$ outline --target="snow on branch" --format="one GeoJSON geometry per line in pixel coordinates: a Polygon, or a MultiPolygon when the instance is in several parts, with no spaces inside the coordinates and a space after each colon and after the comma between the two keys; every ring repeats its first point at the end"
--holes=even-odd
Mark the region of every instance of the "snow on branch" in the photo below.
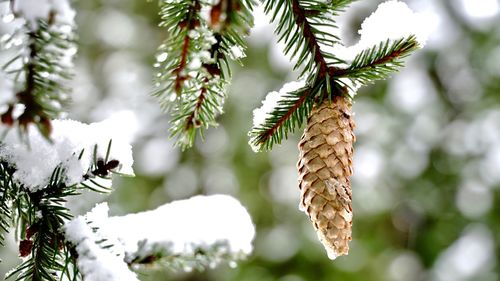
{"type": "Polygon", "coordinates": [[[285,84],[279,92],[272,92],[268,94],[263,102],[261,107],[254,110],[253,127],[249,134],[250,138],[249,144],[255,152],[265,149],[271,149],[275,143],[280,143],[280,139],[287,136],[287,134],[303,123],[307,117],[312,107],[312,99],[310,98],[320,91],[321,87],[312,88],[303,80],[292,82],[285,84]]]}
{"type": "Polygon", "coordinates": [[[156,88],[154,95],[159,98],[160,103],[164,109],[171,112],[172,117],[170,134],[178,139],[176,143],[184,149],[192,145],[198,131],[203,137],[203,132],[206,128],[217,125],[216,118],[223,113],[223,106],[226,95],[226,86],[231,76],[229,59],[239,62],[241,58],[245,57],[245,47],[244,36],[248,34],[253,23],[252,10],[253,0],[235,1],[231,0],[209,1],[191,0],[183,1],[171,1],[161,0],[160,5],[160,15],[162,19],[160,25],[168,34],[167,40],[159,47],[159,52],[155,66],[158,70],[156,88]]]}
{"type": "Polygon", "coordinates": [[[69,186],[82,182],[92,173],[96,174],[96,167],[92,166],[101,158],[107,163],[113,160],[118,162],[112,171],[133,175],[132,165],[133,161],[131,147],[123,133],[118,129],[125,116],[114,118],[97,123],[85,124],[71,120],[53,120],[53,132],[50,143],[39,131],[31,130],[27,135],[27,144],[20,141],[19,136],[12,131],[8,134],[0,147],[0,159],[10,164],[15,170],[13,177],[16,182],[26,187],[32,192],[45,188],[48,184],[54,170],[61,165],[65,172],[64,183],[69,186]],[[110,147],[110,140],[113,141],[110,147]]]}
{"type": "Polygon", "coordinates": [[[275,143],[279,143],[306,120],[313,105],[325,99],[331,99],[335,96],[344,96],[349,99],[353,98],[360,86],[372,83],[377,80],[388,78],[390,74],[403,67],[403,59],[424,45],[428,35],[432,22],[427,15],[415,13],[403,2],[393,0],[380,4],[376,11],[364,21],[359,32],[362,39],[352,47],[344,47],[336,35],[338,28],[335,24],[334,17],[353,1],[348,0],[332,1],[280,1],[264,1],[266,13],[271,14],[272,20],[278,22],[276,33],[286,44],[285,53],[290,53],[298,60],[294,69],[301,67],[305,70],[299,76],[309,75],[304,77],[308,82],[308,87],[282,94],[272,93],[267,97],[263,107],[254,111],[254,126],[249,134],[251,147],[256,151],[271,149],[275,143]]]}
{"type": "Polygon", "coordinates": [[[71,25],[74,23],[75,11],[72,9],[68,0],[18,0],[13,2],[13,12],[17,15],[23,17],[32,29],[37,29],[39,21],[49,21],[71,25]]]}
{"type": "Polygon", "coordinates": [[[354,96],[356,91],[360,85],[373,83],[374,81],[388,78],[391,73],[395,72],[400,68],[404,66],[403,59],[415,51],[424,46],[429,35],[430,27],[432,21],[426,14],[416,13],[411,10],[405,3],[395,0],[391,0],[383,3],[378,6],[377,10],[364,20],[358,32],[361,36],[358,43],[349,47],[345,47],[341,45],[333,46],[331,51],[338,53],[340,57],[350,65],[345,69],[331,70],[330,75],[340,83],[347,86],[351,89],[351,97],[354,96]],[[346,81],[347,77],[351,82],[346,81]]]}
{"type": "Polygon", "coordinates": [[[71,244],[76,245],[75,249],[78,254],[77,266],[85,281],[97,281],[101,280],[116,281],[138,281],[136,274],[131,271],[123,260],[121,256],[117,255],[110,251],[102,248],[97,242],[100,238],[95,234],[88,222],[84,217],[80,216],[65,224],[65,235],[67,239],[71,244]]]}
{"type": "MultiPolygon", "coordinates": [[[[92,232],[82,224],[84,220],[80,217],[73,220],[65,225],[65,234],[68,240],[75,244],[79,255],[78,267],[94,262],[96,256],[101,254],[102,249],[97,249],[95,254],[87,241],[104,240],[109,241],[114,245],[110,248],[118,253],[114,255],[122,260],[118,267],[128,265],[137,268],[142,264],[161,263],[173,269],[178,269],[186,271],[208,267],[213,267],[224,261],[232,263],[250,254],[252,250],[252,241],[256,232],[249,214],[243,206],[235,199],[226,195],[215,195],[211,196],[196,196],[186,200],[180,200],[161,206],[154,210],[140,213],[108,218],[108,207],[106,203],[98,205],[85,216],[85,222],[97,231],[92,232]]],[[[108,272],[121,271],[113,268],[106,268],[109,264],[98,265],[96,262],[94,267],[79,268],[84,275],[108,270],[108,272]]],[[[106,280],[135,280],[115,277],[106,280]]]]}
{"type": "MultiPolygon", "coordinates": [[[[0,12],[9,31],[0,38],[0,50],[11,50],[12,56],[1,68],[4,73],[0,75],[14,85],[6,99],[2,99],[1,119],[2,123],[10,127],[16,124],[23,132],[27,131],[28,125],[34,124],[45,137],[49,137],[52,130],[51,119],[58,118],[69,98],[67,93],[71,92],[66,82],[72,77],[73,58],[77,51],[74,32],[75,26],[74,22],[75,12],[71,7],[68,0],[13,0],[8,3],[0,3],[0,12]],[[11,9],[6,9],[7,5],[11,9]]],[[[0,91],[7,92],[6,88],[0,91]]]]}
{"type": "Polygon", "coordinates": [[[429,35],[429,19],[427,15],[413,12],[405,3],[396,0],[392,0],[380,4],[374,13],[364,20],[359,31],[361,38],[358,44],[358,48],[365,49],[384,41],[388,39],[396,40],[402,38],[406,38],[414,35],[420,46],[424,46],[429,35]]]}
{"type": "Polygon", "coordinates": [[[420,48],[424,47],[430,32],[433,21],[427,14],[413,12],[406,3],[395,0],[391,0],[380,4],[372,14],[364,20],[359,31],[360,39],[358,43],[349,47],[345,47],[339,44],[330,46],[329,50],[336,53],[338,56],[347,62],[352,62],[358,54],[386,42],[390,40],[391,42],[407,38],[413,37],[418,44],[420,48]]]}

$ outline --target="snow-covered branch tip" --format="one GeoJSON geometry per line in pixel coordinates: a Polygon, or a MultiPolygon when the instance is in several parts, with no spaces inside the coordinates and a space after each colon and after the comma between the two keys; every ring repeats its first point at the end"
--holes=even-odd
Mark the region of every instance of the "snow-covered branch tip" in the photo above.
{"type": "Polygon", "coordinates": [[[403,66],[403,59],[423,46],[428,35],[429,28],[425,24],[425,16],[411,11],[406,4],[393,0],[380,4],[376,11],[364,21],[359,32],[361,36],[360,41],[354,46],[346,47],[341,44],[337,36],[336,26],[333,17],[345,8],[351,1],[331,1],[325,4],[323,0],[303,1],[280,1],[265,1],[265,11],[272,16],[272,21],[277,20],[278,24],[276,32],[280,40],[284,41],[286,46],[284,52],[292,54],[292,58],[298,58],[294,69],[304,67],[301,76],[308,81],[308,87],[298,90],[274,92],[268,94],[262,108],[254,111],[254,125],[250,133],[250,144],[255,151],[271,149],[274,144],[279,143],[297,128],[307,119],[313,105],[325,99],[332,99],[336,94],[352,99],[360,86],[372,83],[377,80],[384,79],[403,66]]]}
{"type": "Polygon", "coordinates": [[[225,98],[225,88],[231,76],[229,60],[240,61],[245,55],[244,51],[246,47],[242,36],[248,34],[253,23],[252,8],[255,3],[253,0],[237,0],[201,1],[197,0],[175,1],[160,1],[161,26],[168,32],[168,39],[160,46],[156,64],[158,71],[156,82],[157,89],[154,93],[159,99],[163,109],[172,112],[171,135],[177,138],[177,143],[183,148],[191,147],[199,129],[201,135],[208,126],[217,126],[216,117],[223,112],[223,105],[225,98]]]}
{"type": "Polygon", "coordinates": [[[255,109],[253,113],[253,130],[249,133],[250,139],[249,143],[254,151],[259,151],[263,149],[271,149],[274,143],[279,143],[282,138],[287,136],[288,133],[293,131],[295,127],[301,126],[309,114],[312,107],[312,99],[307,98],[312,94],[313,90],[303,81],[286,83],[279,92],[272,92],[267,95],[260,108],[255,109]]]}
{"type": "Polygon", "coordinates": [[[58,117],[64,105],[68,99],[69,90],[66,84],[67,80],[71,78],[72,60],[76,50],[74,30],[74,19],[75,13],[72,9],[68,0],[12,1],[0,3],[0,11],[4,12],[3,18],[11,32],[2,36],[0,43],[0,49],[11,49],[15,55],[0,69],[0,80],[4,85],[0,86],[0,91],[5,95],[2,100],[1,122],[10,127],[17,125],[25,134],[30,124],[35,124],[43,135],[48,138],[52,132],[51,119],[58,117]]]}
{"type": "Polygon", "coordinates": [[[189,271],[196,269],[212,268],[222,262],[228,262],[231,266],[236,261],[245,257],[252,251],[252,241],[256,232],[249,215],[243,206],[234,198],[224,195],[214,195],[212,196],[197,196],[186,200],[176,201],[162,206],[154,210],[140,213],[117,217],[108,217],[108,207],[105,203],[97,206],[83,217],[76,218],[65,225],[65,236],[75,247],[78,254],[78,266],[83,276],[107,276],[109,280],[125,281],[138,279],[132,270],[139,270],[145,265],[158,264],[174,270],[189,271]],[[103,240],[112,243],[113,255],[109,255],[109,252],[95,242],[103,240]]]}

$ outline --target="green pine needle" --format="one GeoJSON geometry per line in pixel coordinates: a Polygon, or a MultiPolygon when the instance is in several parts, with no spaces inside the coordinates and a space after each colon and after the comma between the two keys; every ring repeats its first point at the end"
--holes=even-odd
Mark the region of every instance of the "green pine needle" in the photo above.
{"type": "Polygon", "coordinates": [[[13,218],[11,208],[11,200],[17,197],[17,192],[18,188],[14,183],[12,177],[12,169],[10,169],[6,163],[2,161],[0,164],[0,246],[4,246],[4,233],[8,232],[10,227],[12,223],[13,218]]]}
{"type": "Polygon", "coordinates": [[[377,80],[387,79],[391,73],[395,72],[404,65],[403,59],[420,48],[415,36],[410,36],[410,37],[397,40],[388,40],[361,52],[356,56],[349,68],[337,74],[335,78],[347,77],[355,83],[365,84],[364,85],[372,83],[377,80]]]}
{"type": "Polygon", "coordinates": [[[332,54],[328,53],[321,50],[321,46],[331,46],[335,44],[340,43],[340,39],[328,29],[332,27],[337,27],[333,17],[344,9],[353,0],[339,0],[335,1],[313,0],[263,0],[265,12],[271,16],[273,22],[277,23],[276,33],[280,42],[284,42],[285,46],[284,53],[290,55],[291,59],[296,60],[293,70],[303,68],[300,77],[304,77],[310,75],[318,70],[322,71],[326,71],[328,67],[345,62],[332,54]]]}
{"type": "Polygon", "coordinates": [[[271,113],[264,123],[252,129],[249,134],[250,138],[250,144],[256,151],[271,150],[274,144],[280,144],[283,138],[287,138],[289,133],[294,132],[296,128],[301,126],[308,117],[314,103],[314,99],[324,90],[324,83],[317,83],[316,86],[307,86],[285,94],[271,113]]]}
{"type": "Polygon", "coordinates": [[[205,81],[200,81],[201,88],[195,88],[191,89],[187,92],[185,98],[179,100],[172,113],[171,128],[170,127],[171,136],[177,137],[176,144],[183,149],[189,148],[193,143],[195,139],[197,131],[203,136],[203,130],[211,126],[217,126],[216,117],[222,113],[223,103],[225,98],[224,81],[220,82],[215,82],[214,85],[210,85],[211,81],[205,77],[205,81]]]}

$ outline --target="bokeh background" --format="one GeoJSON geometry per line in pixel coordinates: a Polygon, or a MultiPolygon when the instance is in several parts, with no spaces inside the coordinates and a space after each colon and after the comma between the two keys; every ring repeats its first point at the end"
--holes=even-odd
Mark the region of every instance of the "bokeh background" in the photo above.
{"type": "MultiPolygon", "coordinates": [[[[128,0],[75,0],[80,47],[74,84],[73,102],[67,117],[87,122],[99,121],[117,112],[125,111],[124,126],[134,134],[135,178],[116,178],[115,191],[108,198],[87,196],[74,207],[77,212],[83,212],[101,200],[109,200],[112,214],[122,214],[147,210],[173,200],[187,198],[193,195],[223,193],[235,196],[247,207],[257,227],[254,254],[235,268],[224,266],[204,272],[179,273],[159,269],[141,272],[141,280],[328,281],[412,281],[423,280],[450,281],[500,281],[500,0],[405,0],[414,11],[430,13],[434,28],[426,47],[408,60],[406,68],[389,80],[361,89],[355,99],[354,109],[356,122],[355,174],[352,180],[355,218],[350,255],[333,261],[329,260],[305,214],[299,211],[296,163],[299,132],[269,153],[254,154],[247,143],[252,121],[252,110],[260,105],[265,94],[294,79],[298,73],[291,73],[292,64],[282,55],[267,19],[259,8],[256,12],[256,26],[248,40],[249,48],[243,66],[234,65],[234,76],[220,126],[207,132],[204,142],[198,140],[193,149],[181,153],[168,138],[168,118],[149,94],[153,88],[155,50],[166,35],[157,25],[159,21],[157,1],[128,0]]],[[[365,0],[356,2],[339,20],[346,45],[355,44],[360,23],[383,1],[365,0]]],[[[0,271],[4,272],[16,262],[13,241],[1,253],[0,271]]]]}

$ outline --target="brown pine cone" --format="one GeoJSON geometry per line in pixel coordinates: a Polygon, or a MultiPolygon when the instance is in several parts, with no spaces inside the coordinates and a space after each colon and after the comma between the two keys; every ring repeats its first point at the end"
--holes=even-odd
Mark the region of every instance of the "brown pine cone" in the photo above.
{"type": "Polygon", "coordinates": [[[314,106],[310,115],[303,135],[299,144],[300,155],[297,165],[299,176],[299,185],[301,192],[300,209],[307,213],[313,224],[320,240],[328,253],[329,258],[334,259],[338,256],[348,254],[349,247],[348,243],[351,239],[352,214],[350,177],[353,172],[352,166],[353,146],[355,139],[353,131],[355,126],[352,116],[352,104],[347,98],[336,96],[332,101],[326,100],[319,105],[314,106]]]}

